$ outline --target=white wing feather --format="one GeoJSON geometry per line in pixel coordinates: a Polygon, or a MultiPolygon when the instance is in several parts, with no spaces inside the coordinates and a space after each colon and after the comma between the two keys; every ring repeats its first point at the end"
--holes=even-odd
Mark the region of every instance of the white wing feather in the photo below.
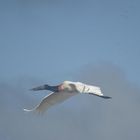
{"type": "Polygon", "coordinates": [[[104,96],[100,88],[101,87],[95,86],[84,84],[80,82],[76,82],[75,86],[76,84],[76,88],[79,93],[88,94],[89,94],[93,95],[98,96],[105,99],[109,99],[112,98],[108,96],[104,96]]]}
{"type": "Polygon", "coordinates": [[[92,93],[96,95],[101,96],[103,95],[101,91],[100,87],[89,85],[81,83],[82,82],[77,82],[76,85],[77,91],[81,93],[92,93]]]}
{"type": "Polygon", "coordinates": [[[85,88],[83,92],[86,93],[92,93],[99,96],[103,96],[103,92],[102,94],[100,87],[95,86],[85,85],[85,88]]]}
{"type": "Polygon", "coordinates": [[[28,112],[31,111],[44,112],[45,111],[52,106],[60,103],[73,96],[77,94],[78,93],[74,93],[62,92],[54,92],[52,93],[51,93],[43,98],[43,99],[40,104],[39,104],[34,108],[30,110],[26,109],[23,110],[26,111],[28,112]]]}

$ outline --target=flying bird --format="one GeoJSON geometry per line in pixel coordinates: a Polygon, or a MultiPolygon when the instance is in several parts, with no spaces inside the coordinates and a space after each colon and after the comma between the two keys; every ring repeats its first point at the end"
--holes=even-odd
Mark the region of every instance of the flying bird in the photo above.
{"type": "Polygon", "coordinates": [[[105,99],[109,99],[112,97],[106,96],[105,97],[101,91],[100,87],[89,85],[79,82],[64,81],[64,82],[60,84],[55,86],[51,86],[46,84],[41,86],[36,87],[31,89],[32,91],[47,90],[53,92],[43,98],[43,99],[35,108],[28,110],[30,109],[25,109],[23,110],[29,112],[32,111],[36,111],[41,113],[45,111],[51,107],[52,106],[62,102],[71,97],[78,94],[87,94],[94,95],[105,99]]]}

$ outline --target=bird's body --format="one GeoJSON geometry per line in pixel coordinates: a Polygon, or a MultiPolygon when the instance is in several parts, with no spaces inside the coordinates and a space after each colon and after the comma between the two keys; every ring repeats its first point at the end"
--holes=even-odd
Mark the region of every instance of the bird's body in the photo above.
{"type": "Polygon", "coordinates": [[[44,98],[39,105],[37,105],[34,109],[28,110],[29,109],[24,109],[24,111],[34,111],[34,110],[39,112],[43,112],[52,106],[56,104],[60,103],[73,96],[79,94],[77,93],[84,94],[89,94],[94,95],[107,99],[111,98],[112,97],[104,96],[102,93],[99,87],[95,86],[89,85],[79,82],[64,81],[64,82],[59,85],[55,86],[51,86],[47,85],[40,86],[32,89],[30,89],[34,91],[43,90],[49,90],[53,92],[48,95],[49,96],[44,97],[44,98]]]}

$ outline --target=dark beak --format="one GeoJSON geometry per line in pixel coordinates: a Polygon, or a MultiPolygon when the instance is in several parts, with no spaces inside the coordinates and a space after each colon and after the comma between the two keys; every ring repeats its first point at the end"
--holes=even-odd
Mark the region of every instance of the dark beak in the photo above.
{"type": "Polygon", "coordinates": [[[33,91],[44,90],[46,89],[46,86],[45,85],[41,85],[43,86],[39,86],[31,89],[29,89],[33,91]]]}

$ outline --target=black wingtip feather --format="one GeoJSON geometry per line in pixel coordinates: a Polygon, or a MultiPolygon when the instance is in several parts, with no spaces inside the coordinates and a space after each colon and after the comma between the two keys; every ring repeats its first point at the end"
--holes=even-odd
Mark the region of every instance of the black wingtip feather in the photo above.
{"type": "Polygon", "coordinates": [[[112,99],[112,97],[106,96],[100,96],[101,98],[108,99],[112,99]]]}

